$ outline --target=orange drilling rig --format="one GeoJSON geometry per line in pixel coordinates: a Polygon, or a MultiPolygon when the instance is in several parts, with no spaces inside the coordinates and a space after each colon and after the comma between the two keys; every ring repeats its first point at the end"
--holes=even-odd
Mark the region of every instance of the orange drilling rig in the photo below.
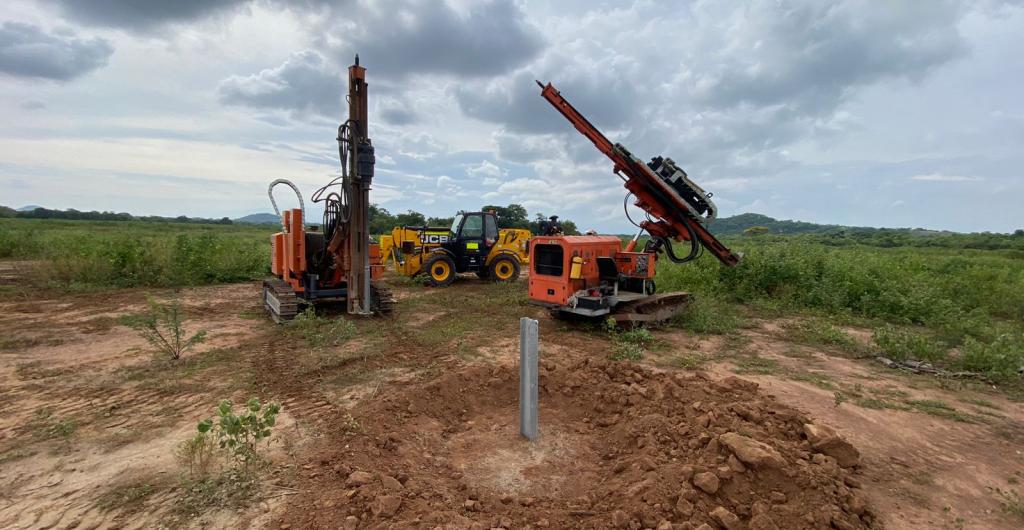
{"type": "Polygon", "coordinates": [[[741,257],[728,249],[705,228],[716,217],[717,210],[709,194],[691,181],[686,173],[669,158],[657,157],[645,164],[620,144],[613,144],[550,84],[545,85],[537,81],[543,97],[614,163],[614,171],[624,182],[624,186],[635,200],[633,204],[646,212],[646,219],[637,224],[638,232],[624,249],[620,238],[612,236],[548,236],[532,238],[529,251],[532,267],[529,282],[529,297],[531,302],[549,307],[557,314],[573,314],[588,317],[612,317],[620,323],[656,322],[669,318],[684,308],[690,294],[681,292],[657,294],[654,280],[657,257],[663,253],[675,264],[695,260],[705,248],[726,266],[735,266],[741,257]],[[681,257],[675,254],[672,241],[690,242],[690,253],[681,257]],[[640,237],[646,231],[650,236],[642,250],[636,248],[640,237]]]}
{"type": "Polygon", "coordinates": [[[280,178],[269,185],[268,193],[275,212],[281,217],[282,231],[272,236],[271,269],[274,276],[264,282],[262,297],[264,306],[278,323],[295,317],[300,302],[312,303],[325,300],[346,301],[348,313],[365,315],[391,312],[394,302],[392,293],[374,282],[383,272],[379,246],[370,239],[369,228],[369,192],[374,174],[374,148],[368,135],[366,71],[356,55],[355,63],[348,68],[348,119],[339,126],[337,137],[342,174],[312,194],[313,203],[323,203],[324,211],[321,226],[307,228],[302,196],[295,184],[280,178]],[[280,213],[273,195],[274,187],[280,184],[289,185],[298,196],[300,207],[280,213]]]}

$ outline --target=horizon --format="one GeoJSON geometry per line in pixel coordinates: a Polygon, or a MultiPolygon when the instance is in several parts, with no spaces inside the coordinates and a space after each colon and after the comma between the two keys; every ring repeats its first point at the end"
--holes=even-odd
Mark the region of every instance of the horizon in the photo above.
{"type": "Polygon", "coordinates": [[[267,210],[266,185],[277,177],[291,178],[307,197],[339,171],[335,133],[341,118],[346,68],[358,52],[369,82],[370,134],[378,151],[372,202],[396,213],[412,209],[439,218],[478,204],[521,204],[533,213],[556,214],[602,232],[630,232],[623,210],[624,189],[605,158],[540,98],[534,79],[550,82],[614,142],[620,142],[644,160],[660,154],[677,160],[699,186],[714,194],[722,217],[755,211],[774,218],[833,225],[1008,233],[1023,227],[1024,105],[1017,94],[1024,72],[1015,52],[1024,47],[1024,6],[1013,2],[958,0],[929,5],[867,4],[850,0],[828,5],[808,0],[680,5],[670,2],[468,2],[453,0],[356,2],[343,9],[321,0],[294,5],[276,0],[125,4],[94,0],[13,0],[0,6],[0,118],[5,122],[0,150],[1,201],[63,209],[152,212],[144,215],[236,218],[267,210]],[[665,38],[687,27],[687,39],[665,38]]]}
{"type": "MultiPolygon", "coordinates": [[[[806,223],[821,226],[833,226],[842,228],[865,229],[945,232],[955,234],[977,234],[988,233],[1000,235],[1012,235],[1017,229],[1004,232],[986,231],[964,232],[952,230],[934,229],[916,226],[878,226],[856,225],[843,225],[832,223],[818,223],[796,219],[787,219],[777,218],[756,212],[742,212],[727,216],[719,216],[716,220],[725,220],[750,215],[765,217],[774,222],[806,223]]],[[[270,211],[258,211],[236,216],[215,215],[211,216],[187,216],[191,219],[213,221],[226,218],[236,222],[247,217],[262,215],[278,216],[270,211]]],[[[158,217],[168,219],[180,218],[180,215],[162,215],[143,213],[135,213],[126,211],[98,210],[79,210],[75,210],[84,213],[102,213],[127,214],[133,217],[158,217]]],[[[18,212],[32,211],[25,208],[41,208],[50,210],[66,211],[70,209],[56,209],[34,204],[30,204],[17,208],[0,204],[0,207],[6,207],[18,212]]],[[[621,232],[607,231],[600,232],[606,234],[629,235],[636,231],[634,230],[621,232]]],[[[711,221],[708,225],[713,233],[715,221],[711,221]]],[[[388,210],[392,215],[406,212],[395,212],[388,210]]],[[[319,217],[314,215],[313,219],[319,217]]],[[[534,214],[530,214],[531,219],[534,214]]]]}

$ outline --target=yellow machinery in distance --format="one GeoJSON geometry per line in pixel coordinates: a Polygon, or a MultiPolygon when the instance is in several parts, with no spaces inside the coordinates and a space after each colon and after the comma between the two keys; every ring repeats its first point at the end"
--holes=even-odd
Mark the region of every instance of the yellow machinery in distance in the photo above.
{"type": "Polygon", "coordinates": [[[397,273],[410,277],[425,274],[428,283],[433,286],[445,286],[451,284],[458,273],[475,272],[480,278],[498,281],[509,281],[518,279],[522,266],[529,264],[528,247],[531,231],[523,229],[498,229],[496,215],[492,212],[461,212],[455,217],[451,227],[395,227],[390,235],[382,236],[380,242],[381,255],[385,268],[391,263],[397,273]]]}

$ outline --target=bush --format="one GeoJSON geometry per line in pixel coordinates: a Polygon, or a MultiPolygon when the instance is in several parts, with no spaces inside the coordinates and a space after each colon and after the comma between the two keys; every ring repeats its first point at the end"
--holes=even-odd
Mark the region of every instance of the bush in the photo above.
{"type": "Polygon", "coordinates": [[[1024,367],[1024,335],[1004,333],[991,342],[986,344],[972,338],[968,338],[963,345],[957,363],[966,370],[979,372],[998,379],[1010,379],[1019,378],[1020,372],[1024,367]]]}
{"type": "Polygon", "coordinates": [[[875,328],[873,335],[874,341],[888,357],[898,361],[910,359],[933,362],[947,360],[947,349],[946,345],[923,334],[890,326],[875,328]]]}
{"type": "Polygon", "coordinates": [[[737,315],[734,306],[713,296],[696,295],[689,303],[683,312],[673,318],[671,325],[697,333],[724,334],[734,331],[743,324],[743,319],[737,315]]]}
{"type": "Polygon", "coordinates": [[[179,301],[175,300],[166,304],[160,303],[151,297],[147,297],[148,311],[143,314],[125,318],[124,323],[135,330],[150,344],[173,360],[179,359],[184,352],[205,340],[207,331],[201,329],[187,338],[183,326],[183,317],[179,301]]]}
{"type": "Polygon", "coordinates": [[[205,449],[209,437],[215,437],[219,448],[225,451],[236,468],[247,472],[251,471],[252,467],[260,458],[258,447],[261,441],[269,439],[272,433],[271,429],[276,423],[276,418],[282,408],[279,404],[272,402],[264,406],[254,396],[246,404],[243,410],[236,414],[231,400],[222,400],[218,406],[216,422],[212,419],[201,420],[197,426],[197,435],[191,445],[205,449]]]}

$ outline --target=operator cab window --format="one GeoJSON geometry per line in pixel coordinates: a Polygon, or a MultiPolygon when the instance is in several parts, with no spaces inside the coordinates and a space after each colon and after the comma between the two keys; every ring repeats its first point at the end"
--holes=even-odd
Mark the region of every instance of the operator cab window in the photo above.
{"type": "Polygon", "coordinates": [[[485,238],[491,241],[497,240],[498,233],[494,216],[490,215],[484,215],[485,225],[485,238]]]}
{"type": "Polygon", "coordinates": [[[460,236],[462,238],[466,238],[470,239],[477,238],[477,239],[482,238],[483,232],[483,220],[481,215],[470,215],[465,217],[460,236]]]}
{"type": "Polygon", "coordinates": [[[564,253],[562,247],[558,245],[544,244],[537,244],[534,250],[535,254],[533,258],[534,270],[537,274],[555,276],[562,276],[563,272],[564,253]]]}
{"type": "Polygon", "coordinates": [[[460,225],[463,219],[463,214],[459,214],[455,216],[450,230],[453,236],[457,236],[460,225]]]}

